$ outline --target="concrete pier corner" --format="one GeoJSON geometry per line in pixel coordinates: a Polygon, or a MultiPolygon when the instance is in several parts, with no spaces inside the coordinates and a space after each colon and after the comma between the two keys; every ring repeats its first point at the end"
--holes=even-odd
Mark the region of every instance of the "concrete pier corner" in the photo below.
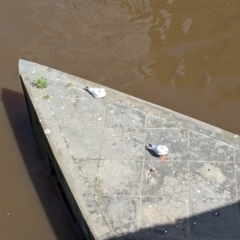
{"type": "Polygon", "coordinates": [[[19,73],[33,129],[45,159],[49,167],[57,176],[74,217],[83,230],[86,238],[99,240],[108,239],[159,239],[183,240],[240,239],[239,202],[240,172],[240,139],[237,135],[199,121],[170,110],[139,99],[87,80],[36,63],[23,60],[19,60],[19,73]],[[147,143],[166,145],[170,149],[165,162],[160,162],[158,157],[145,149],[147,143]],[[98,99],[94,97],[85,90],[85,86],[94,87],[104,87],[107,93],[106,97],[98,99]],[[38,88],[37,83],[40,78],[48,85],[43,88],[38,88]],[[155,168],[156,172],[152,175],[152,179],[148,180],[150,168],[155,168]]]}

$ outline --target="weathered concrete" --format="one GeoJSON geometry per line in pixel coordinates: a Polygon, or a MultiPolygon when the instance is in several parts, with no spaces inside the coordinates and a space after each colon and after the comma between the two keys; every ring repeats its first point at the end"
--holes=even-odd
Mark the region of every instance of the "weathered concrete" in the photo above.
{"type": "Polygon", "coordinates": [[[83,90],[85,86],[98,87],[98,84],[35,63],[19,60],[19,70],[33,127],[48,163],[54,167],[73,213],[85,232],[87,239],[156,239],[240,239],[239,211],[240,171],[240,138],[230,133],[172,111],[124,94],[106,87],[107,95],[104,99],[95,99],[87,92],[83,90]],[[164,143],[170,151],[165,162],[161,163],[158,158],[144,149],[147,143],[159,144],[164,143]],[[44,89],[37,89],[33,82],[37,77],[47,77],[48,87],[44,89]],[[149,184],[147,180],[149,171],[152,167],[156,168],[156,172],[149,184]],[[44,99],[47,93],[51,98],[44,99]],[[66,87],[70,81],[72,86],[66,87]]]}

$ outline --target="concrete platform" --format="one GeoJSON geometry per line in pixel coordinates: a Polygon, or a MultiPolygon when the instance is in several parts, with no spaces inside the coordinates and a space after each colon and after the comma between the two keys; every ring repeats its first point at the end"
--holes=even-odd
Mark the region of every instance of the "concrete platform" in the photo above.
{"type": "Polygon", "coordinates": [[[19,70],[30,113],[35,111],[36,117],[34,125],[38,134],[38,129],[44,133],[46,146],[50,146],[52,153],[45,146],[46,155],[52,155],[56,162],[55,167],[64,189],[69,189],[71,194],[66,193],[74,215],[81,225],[87,224],[88,230],[83,226],[87,239],[169,239],[173,240],[186,239],[204,240],[217,239],[240,239],[239,204],[240,178],[240,137],[233,134],[180,114],[122,93],[106,87],[107,96],[102,99],[93,98],[89,93],[83,90],[86,85],[92,87],[99,87],[98,84],[31,62],[19,60],[19,70]],[[145,150],[146,143],[161,144],[167,145],[170,151],[165,162],[160,162],[158,158],[145,150]],[[37,78],[45,76],[49,85],[44,89],[37,89],[33,83],[37,78]],[[153,167],[157,170],[151,181],[147,182],[149,170],[153,167]]]}

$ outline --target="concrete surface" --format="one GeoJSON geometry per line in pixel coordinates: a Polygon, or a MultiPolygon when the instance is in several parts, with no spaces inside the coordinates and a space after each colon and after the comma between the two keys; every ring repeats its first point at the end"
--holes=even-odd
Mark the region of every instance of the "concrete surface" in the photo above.
{"type": "Polygon", "coordinates": [[[19,60],[19,71],[50,145],[81,212],[95,239],[204,239],[240,239],[239,205],[240,171],[240,138],[231,133],[180,114],[119,92],[106,87],[107,96],[102,99],[96,99],[83,89],[86,85],[92,87],[100,87],[98,84],[31,62],[19,60]],[[160,162],[158,158],[144,148],[147,143],[166,145],[169,149],[169,153],[165,162],[160,162]],[[43,76],[47,78],[48,87],[44,89],[37,89],[33,83],[35,79],[43,76]],[[152,178],[148,183],[148,173],[153,166],[156,170],[152,178]],[[48,94],[51,98],[43,99],[48,94]],[[67,88],[69,82],[73,85],[67,88]]]}

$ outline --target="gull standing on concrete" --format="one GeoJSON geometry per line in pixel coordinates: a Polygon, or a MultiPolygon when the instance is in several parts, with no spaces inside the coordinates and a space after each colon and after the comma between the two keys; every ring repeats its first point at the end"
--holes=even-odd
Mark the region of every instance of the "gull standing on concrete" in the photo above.
{"type": "Polygon", "coordinates": [[[148,150],[151,150],[157,154],[158,156],[159,154],[159,159],[162,161],[164,161],[169,151],[167,147],[163,145],[153,145],[149,143],[147,147],[146,145],[146,149],[148,150]]]}
{"type": "Polygon", "coordinates": [[[98,98],[102,98],[106,96],[106,92],[104,88],[93,88],[86,86],[85,89],[86,90],[94,96],[92,97],[98,98]]]}

